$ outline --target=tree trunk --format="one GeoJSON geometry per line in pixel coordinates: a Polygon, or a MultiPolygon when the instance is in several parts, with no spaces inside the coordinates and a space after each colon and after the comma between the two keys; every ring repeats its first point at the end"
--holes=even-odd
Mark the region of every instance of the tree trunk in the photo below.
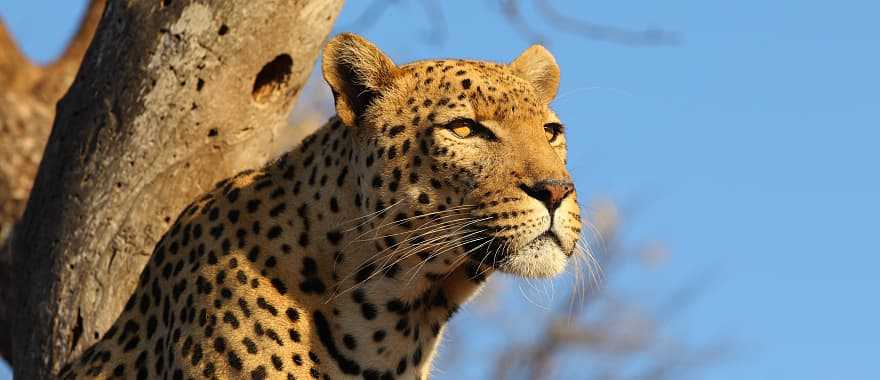
{"type": "Polygon", "coordinates": [[[24,210],[55,114],[56,103],[72,82],[87,47],[91,40],[104,8],[105,0],[92,0],[76,34],[70,41],[66,50],[56,61],[44,67],[36,66],[22,54],[0,21],[0,141],[5,142],[0,145],[0,329],[0,355],[9,361],[11,352],[10,312],[13,308],[12,297],[14,287],[11,282],[11,263],[12,257],[8,242],[14,226],[24,210]]]}
{"type": "Polygon", "coordinates": [[[48,378],[83,347],[92,344],[113,321],[127,299],[156,241],[187,203],[218,180],[267,160],[276,131],[286,125],[287,117],[340,8],[343,0],[267,0],[259,1],[131,0],[109,2],[72,87],[59,103],[55,120],[24,215],[13,237],[14,280],[18,288],[13,334],[15,374],[20,379],[48,378]]]}

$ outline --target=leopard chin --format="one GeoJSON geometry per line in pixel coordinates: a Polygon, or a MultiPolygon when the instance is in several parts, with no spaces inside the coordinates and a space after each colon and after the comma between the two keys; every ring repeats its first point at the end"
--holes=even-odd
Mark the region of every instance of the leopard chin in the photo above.
{"type": "Polygon", "coordinates": [[[548,278],[556,276],[565,270],[570,253],[564,250],[556,237],[550,233],[546,233],[537,237],[519,249],[511,250],[505,259],[497,264],[497,269],[506,273],[531,278],[548,278]]]}

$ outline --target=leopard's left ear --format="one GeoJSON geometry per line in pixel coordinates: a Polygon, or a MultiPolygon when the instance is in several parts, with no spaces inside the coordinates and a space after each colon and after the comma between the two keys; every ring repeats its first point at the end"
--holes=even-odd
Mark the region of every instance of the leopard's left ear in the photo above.
{"type": "Polygon", "coordinates": [[[510,65],[510,66],[518,76],[530,82],[541,97],[544,103],[548,103],[554,99],[558,91],[560,76],[560,70],[553,55],[547,49],[540,45],[532,45],[517,57],[510,65]]]}

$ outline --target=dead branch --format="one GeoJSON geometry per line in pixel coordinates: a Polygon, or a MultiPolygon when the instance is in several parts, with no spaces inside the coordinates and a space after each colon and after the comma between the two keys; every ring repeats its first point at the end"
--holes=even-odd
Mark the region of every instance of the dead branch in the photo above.
{"type": "MultiPolygon", "coordinates": [[[[563,365],[565,358],[574,353],[584,358],[576,363],[578,378],[601,379],[639,379],[652,380],[675,379],[716,363],[731,352],[731,343],[719,339],[704,345],[694,345],[668,336],[665,327],[677,314],[686,309],[707,287],[709,276],[699,276],[665,297],[658,312],[648,314],[634,302],[608,287],[589,287],[581,304],[577,284],[565,302],[561,302],[547,317],[527,316],[522,317],[533,322],[539,332],[534,340],[524,342],[512,337],[495,361],[494,378],[505,379],[535,379],[568,378],[559,374],[560,370],[572,367],[563,365]],[[631,370],[635,362],[639,368],[637,372],[631,370]],[[575,308],[569,307],[573,301],[575,308]]],[[[617,238],[618,222],[618,210],[607,203],[600,203],[590,209],[596,210],[588,220],[594,228],[595,237],[591,240],[605,242],[593,254],[606,273],[613,276],[614,272],[638,261],[641,252],[626,250],[617,238]]]]}
{"type": "MultiPolygon", "coordinates": [[[[533,0],[534,6],[538,11],[538,16],[549,24],[553,29],[581,36],[588,39],[636,47],[674,45],[680,44],[682,39],[678,33],[659,28],[640,30],[633,30],[615,26],[605,25],[571,17],[560,11],[547,0],[533,0]]],[[[532,26],[521,8],[528,2],[524,0],[489,0],[496,5],[501,16],[524,38],[532,43],[552,44],[552,40],[532,26]]],[[[435,0],[419,0],[415,2],[425,10],[425,19],[430,25],[422,40],[427,43],[437,45],[444,43],[448,33],[443,7],[435,0]]],[[[391,7],[402,5],[403,0],[373,0],[351,24],[344,25],[344,29],[364,31],[373,27],[391,7]]]]}
{"type": "Polygon", "coordinates": [[[652,46],[677,45],[681,43],[681,37],[677,33],[658,28],[638,31],[612,26],[599,24],[570,17],[561,12],[546,0],[535,0],[537,9],[546,20],[557,29],[582,36],[589,39],[604,41],[629,46],[652,46]]]}

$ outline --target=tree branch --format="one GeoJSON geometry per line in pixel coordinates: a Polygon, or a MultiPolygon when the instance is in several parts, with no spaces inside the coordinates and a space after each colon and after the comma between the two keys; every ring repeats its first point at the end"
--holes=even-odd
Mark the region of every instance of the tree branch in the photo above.
{"type": "Polygon", "coordinates": [[[630,30],[618,27],[593,23],[585,20],[581,20],[571,17],[559,11],[546,0],[535,0],[537,9],[547,21],[560,30],[583,36],[590,39],[599,40],[630,46],[650,46],[677,45],[681,43],[681,37],[676,33],[661,29],[630,30]]]}
{"type": "Polygon", "coordinates": [[[83,16],[79,27],[76,33],[69,42],[64,52],[52,63],[44,68],[44,73],[41,80],[35,85],[34,91],[37,95],[54,103],[60,98],[70,85],[78,69],[86,50],[91,42],[106,5],[106,0],[91,0],[83,16]]]}

